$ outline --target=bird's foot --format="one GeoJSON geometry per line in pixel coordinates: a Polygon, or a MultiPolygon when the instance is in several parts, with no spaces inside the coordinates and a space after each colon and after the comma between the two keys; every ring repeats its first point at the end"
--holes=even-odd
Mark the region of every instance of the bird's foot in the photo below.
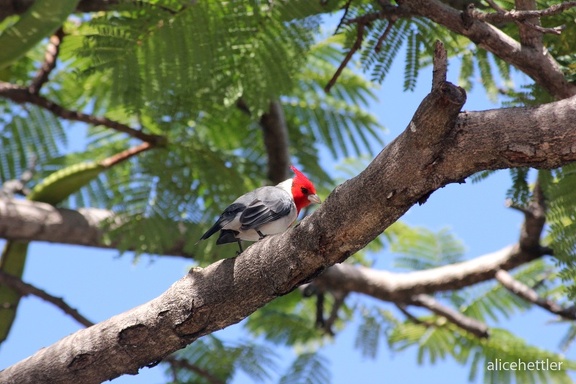
{"type": "Polygon", "coordinates": [[[267,236],[265,235],[261,232],[258,230],[256,230],[256,231],[260,237],[259,236],[259,240],[261,240],[265,238],[267,236]]]}

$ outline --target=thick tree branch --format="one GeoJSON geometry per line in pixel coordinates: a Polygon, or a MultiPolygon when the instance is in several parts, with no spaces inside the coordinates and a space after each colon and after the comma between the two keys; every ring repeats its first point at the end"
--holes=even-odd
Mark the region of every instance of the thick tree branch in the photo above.
{"type": "MultiPolygon", "coordinates": [[[[41,241],[114,249],[118,244],[104,241],[102,229],[104,223],[113,219],[114,213],[110,211],[96,208],[82,208],[78,210],[73,210],[62,208],[57,208],[49,204],[19,199],[0,199],[0,237],[8,240],[41,241]]],[[[181,240],[175,242],[171,248],[165,251],[165,255],[179,256],[193,259],[194,254],[185,250],[186,235],[187,231],[183,229],[181,240]]]]}
{"type": "Polygon", "coordinates": [[[427,308],[428,309],[436,314],[445,318],[452,323],[480,338],[487,338],[489,334],[487,325],[475,319],[466,316],[456,310],[446,306],[441,303],[434,298],[428,295],[420,294],[421,295],[416,295],[411,298],[408,304],[427,308]]]}
{"type": "Polygon", "coordinates": [[[11,275],[0,271],[0,284],[7,286],[18,292],[22,296],[32,295],[37,297],[60,308],[63,312],[71,317],[81,324],[87,327],[91,326],[94,324],[75,309],[69,305],[61,298],[56,297],[34,286],[23,281],[17,277],[11,275]]]}
{"type": "MultiPolygon", "coordinates": [[[[576,108],[576,98],[532,108],[504,110],[516,118],[499,111],[458,113],[464,101],[462,91],[447,82],[432,91],[421,104],[405,132],[388,145],[363,172],[336,188],[316,212],[282,235],[268,237],[250,247],[237,257],[221,260],[205,268],[195,268],[156,299],[134,309],[71,335],[28,358],[0,372],[0,382],[35,383],[45,377],[58,378],[58,382],[101,382],[125,373],[137,373],[139,368],[161,359],[202,336],[236,323],[275,298],[314,278],[330,266],[341,262],[366,245],[422,198],[448,183],[459,181],[480,170],[523,166],[556,167],[576,160],[576,132],[572,129],[576,108]],[[505,126],[507,121],[514,121],[514,125],[505,126]]],[[[504,266],[536,256],[513,247],[491,256],[493,262],[504,266]]],[[[411,286],[411,296],[428,290],[423,287],[416,293],[411,286]]],[[[452,275],[459,275],[458,265],[451,270],[452,275]]]]}
{"type": "Polygon", "coordinates": [[[125,124],[103,117],[99,117],[77,111],[67,109],[45,97],[32,92],[27,88],[4,82],[0,82],[0,97],[4,97],[20,104],[29,103],[49,111],[55,115],[64,119],[74,121],[78,121],[98,126],[99,125],[127,134],[132,137],[136,138],[154,145],[163,145],[165,141],[165,137],[146,133],[139,129],[135,129],[125,124]]]}
{"type": "Polygon", "coordinates": [[[540,297],[536,291],[519,281],[514,279],[509,273],[503,270],[499,270],[495,275],[497,280],[509,291],[525,300],[541,307],[552,313],[567,319],[576,320],[576,307],[564,308],[558,304],[550,300],[540,297]]]}

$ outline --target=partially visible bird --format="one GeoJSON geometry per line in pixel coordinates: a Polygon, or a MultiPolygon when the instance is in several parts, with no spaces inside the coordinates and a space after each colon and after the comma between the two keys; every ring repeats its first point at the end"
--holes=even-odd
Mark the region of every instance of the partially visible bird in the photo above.
{"type": "Polygon", "coordinates": [[[301,209],[313,203],[320,204],[321,200],[316,193],[315,186],[305,175],[293,166],[290,166],[295,176],[274,186],[267,186],[258,188],[241,196],[225,209],[216,222],[199,240],[207,239],[215,233],[221,231],[216,243],[221,244],[237,242],[241,253],[243,249],[240,240],[255,241],[260,240],[266,236],[280,233],[285,231],[295,222],[301,209]]]}

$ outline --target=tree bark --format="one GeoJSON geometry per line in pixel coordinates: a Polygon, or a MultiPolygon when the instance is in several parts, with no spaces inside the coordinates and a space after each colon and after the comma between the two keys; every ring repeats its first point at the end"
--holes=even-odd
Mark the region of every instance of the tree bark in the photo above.
{"type": "Polygon", "coordinates": [[[465,100],[464,91],[448,83],[440,83],[423,101],[406,130],[383,150],[363,172],[336,188],[317,211],[284,234],[267,238],[250,247],[238,257],[219,261],[205,268],[195,268],[159,297],[143,305],[69,336],[26,359],[0,372],[0,383],[98,383],[126,373],[136,374],[141,367],[152,364],[200,337],[238,322],[275,298],[285,294],[317,276],[328,267],[341,262],[372,240],[416,203],[421,202],[437,189],[449,183],[461,181],[472,173],[487,169],[527,166],[539,168],[553,168],[576,160],[576,133],[573,127],[576,120],[576,97],[537,107],[458,113],[465,100]]]}

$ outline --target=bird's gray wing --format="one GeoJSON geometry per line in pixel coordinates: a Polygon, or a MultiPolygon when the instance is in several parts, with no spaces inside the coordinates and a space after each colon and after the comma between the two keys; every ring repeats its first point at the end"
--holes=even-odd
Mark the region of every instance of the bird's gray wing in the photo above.
{"type": "Polygon", "coordinates": [[[289,194],[285,191],[277,187],[262,187],[255,191],[254,195],[254,199],[246,208],[240,216],[241,230],[257,229],[267,223],[272,222],[290,214],[294,204],[289,194]]]}

